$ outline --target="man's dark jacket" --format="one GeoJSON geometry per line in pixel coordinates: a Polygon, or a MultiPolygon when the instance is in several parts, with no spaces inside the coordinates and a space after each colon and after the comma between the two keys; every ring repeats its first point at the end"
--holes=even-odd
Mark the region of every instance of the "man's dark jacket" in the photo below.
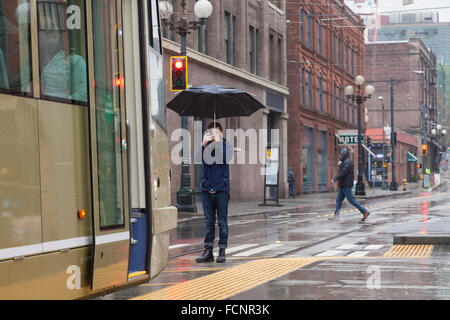
{"type": "Polygon", "coordinates": [[[340,155],[340,159],[341,163],[339,166],[339,174],[332,180],[334,181],[338,181],[338,184],[339,188],[344,188],[353,187],[354,181],[354,165],[352,160],[350,159],[349,154],[347,149],[342,149],[340,155]]]}
{"type": "Polygon", "coordinates": [[[219,144],[217,149],[213,147],[217,146],[217,142],[209,142],[206,147],[202,147],[202,178],[199,186],[202,191],[214,192],[221,191],[230,191],[229,168],[229,163],[234,151],[232,146],[227,143],[224,138],[219,144]],[[218,150],[218,154],[216,160],[209,163],[205,158],[205,154],[210,154],[214,158],[216,155],[216,150],[218,150]],[[205,152],[207,147],[212,148],[205,152]]]}

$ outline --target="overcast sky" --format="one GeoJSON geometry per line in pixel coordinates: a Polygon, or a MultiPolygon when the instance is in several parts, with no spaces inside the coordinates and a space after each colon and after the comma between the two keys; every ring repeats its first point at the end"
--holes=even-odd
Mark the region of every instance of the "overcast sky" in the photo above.
{"type": "Polygon", "coordinates": [[[439,11],[440,22],[450,22],[450,0],[414,0],[414,4],[405,6],[402,6],[403,0],[379,0],[379,8],[380,12],[394,11],[401,10],[408,10],[429,8],[444,7],[449,7],[445,9],[438,9],[432,11],[439,11]]]}

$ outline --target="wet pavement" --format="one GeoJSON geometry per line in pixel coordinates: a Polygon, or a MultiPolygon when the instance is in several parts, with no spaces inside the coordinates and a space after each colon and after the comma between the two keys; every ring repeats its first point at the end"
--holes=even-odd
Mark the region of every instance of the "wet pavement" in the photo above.
{"type": "Polygon", "coordinates": [[[140,297],[144,299],[158,298],[165,289],[180,288],[192,280],[199,281],[213,274],[213,279],[228,275],[233,277],[233,270],[245,270],[246,265],[262,272],[274,261],[287,268],[285,272],[268,276],[266,280],[256,279],[245,286],[235,288],[221,297],[233,300],[341,299],[450,299],[450,246],[434,245],[424,256],[414,257],[415,246],[411,247],[412,253],[401,258],[384,256],[393,246],[394,235],[415,233],[423,235],[444,234],[450,228],[450,192],[444,190],[439,192],[412,192],[401,197],[369,199],[360,201],[372,212],[367,221],[360,224],[361,214],[346,202],[338,221],[329,221],[334,203],[331,195],[316,198],[291,212],[282,211],[230,216],[229,221],[230,236],[226,264],[213,263],[195,264],[195,258],[201,254],[203,247],[203,219],[192,218],[181,221],[172,235],[169,251],[169,263],[163,272],[148,283],[98,298],[118,300],[140,297]],[[297,263],[307,261],[299,267],[284,266],[283,263],[297,263]],[[258,260],[259,266],[250,265],[258,260]]]}

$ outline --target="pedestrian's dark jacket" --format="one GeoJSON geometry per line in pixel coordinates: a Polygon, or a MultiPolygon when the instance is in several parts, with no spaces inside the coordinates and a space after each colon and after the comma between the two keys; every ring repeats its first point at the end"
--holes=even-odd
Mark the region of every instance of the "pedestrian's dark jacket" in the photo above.
{"type": "Polygon", "coordinates": [[[229,163],[233,155],[233,147],[224,140],[217,142],[209,142],[206,147],[202,147],[202,178],[199,186],[200,190],[209,192],[226,191],[230,191],[229,168],[229,163]],[[216,150],[218,154],[216,158],[216,150]],[[208,155],[212,156],[208,159],[208,155]]]}
{"type": "Polygon", "coordinates": [[[353,162],[350,158],[349,153],[347,149],[343,149],[340,154],[340,159],[341,163],[339,166],[339,172],[337,176],[332,180],[334,181],[338,181],[338,184],[339,188],[344,188],[353,187],[354,181],[354,166],[353,162]]]}
{"type": "Polygon", "coordinates": [[[295,181],[295,175],[293,171],[291,170],[293,169],[288,168],[288,182],[290,183],[294,183],[295,181]]]}

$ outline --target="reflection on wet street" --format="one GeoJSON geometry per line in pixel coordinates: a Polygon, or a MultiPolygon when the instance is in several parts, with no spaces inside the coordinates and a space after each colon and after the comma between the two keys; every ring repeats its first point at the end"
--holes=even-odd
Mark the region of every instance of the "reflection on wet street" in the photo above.
{"type": "MultiPolygon", "coordinates": [[[[420,193],[397,199],[381,199],[363,203],[372,212],[366,223],[360,223],[361,214],[346,203],[343,209],[340,220],[328,221],[333,212],[329,204],[313,203],[298,212],[288,213],[254,214],[229,218],[229,246],[227,250],[227,261],[224,265],[214,262],[197,264],[194,259],[201,254],[203,249],[203,219],[193,219],[181,222],[172,234],[168,265],[163,272],[147,284],[105,296],[104,299],[127,299],[135,297],[155,298],[164,289],[194,279],[201,281],[202,277],[214,274],[218,277],[228,275],[232,280],[234,267],[244,268],[249,262],[258,260],[261,273],[274,261],[308,262],[285,273],[254,284],[236,288],[228,297],[224,291],[225,299],[280,299],[284,300],[297,299],[450,299],[450,251],[447,246],[430,245],[422,256],[407,255],[400,257],[385,255],[393,246],[393,236],[401,234],[416,234],[425,235],[439,233],[450,229],[450,205],[448,192],[434,193],[420,193]]],[[[205,293],[211,288],[205,286],[205,293]]]]}

